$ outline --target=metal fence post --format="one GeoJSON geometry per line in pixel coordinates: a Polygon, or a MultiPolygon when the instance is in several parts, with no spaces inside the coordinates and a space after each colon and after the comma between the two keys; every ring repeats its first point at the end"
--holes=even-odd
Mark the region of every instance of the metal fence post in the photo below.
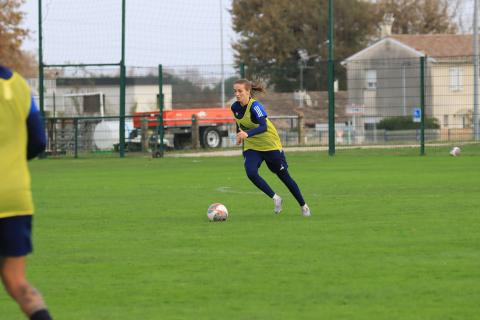
{"type": "Polygon", "coordinates": [[[165,146],[164,145],[164,135],[165,131],[164,126],[164,95],[163,93],[159,96],[161,97],[160,110],[160,124],[159,128],[160,150],[160,156],[163,157],[164,155],[165,146]]]}
{"type": "Polygon", "coordinates": [[[122,159],[125,155],[125,116],[126,94],[126,76],[125,53],[125,39],[126,9],[126,0],[122,0],[122,11],[121,15],[122,19],[121,30],[121,50],[120,73],[120,110],[119,133],[119,137],[120,141],[119,148],[119,154],[122,159]]]}
{"type": "Polygon", "coordinates": [[[161,109],[157,116],[156,134],[154,134],[155,139],[154,143],[152,147],[152,152],[155,158],[163,157],[164,156],[164,152],[163,137],[164,137],[163,130],[163,112],[161,109]]]}
{"type": "MultiPolygon", "coordinates": [[[[39,103],[40,113],[43,120],[45,117],[44,109],[45,101],[44,93],[45,95],[44,82],[44,72],[43,49],[43,45],[42,16],[42,0],[38,0],[38,39],[39,43],[38,52],[39,64],[38,62],[39,74],[39,88],[38,86],[39,94],[39,103]]],[[[40,159],[46,158],[46,153],[44,150],[39,156],[40,159]]]]}
{"type": "Polygon", "coordinates": [[[78,158],[78,118],[75,118],[74,121],[74,158],[78,158]]]}
{"type": "Polygon", "coordinates": [[[49,118],[51,119],[47,119],[47,133],[48,139],[47,144],[48,142],[48,148],[51,152],[51,153],[55,154],[56,149],[55,145],[54,134],[54,130],[56,125],[55,122],[55,118],[49,118]]]}
{"type": "Polygon", "coordinates": [[[328,115],[329,151],[329,155],[331,156],[335,155],[335,122],[334,81],[334,77],[335,73],[334,69],[333,52],[333,37],[334,33],[333,10],[333,0],[328,0],[328,100],[329,102],[328,115]]]}
{"type": "Polygon", "coordinates": [[[159,157],[163,157],[164,155],[164,120],[163,122],[164,114],[164,105],[163,82],[163,65],[159,63],[158,69],[158,73],[159,99],[158,104],[159,102],[159,112],[157,130],[157,136],[159,140],[159,148],[158,152],[159,157]]]}
{"type": "Polygon", "coordinates": [[[192,148],[195,149],[199,149],[200,145],[200,140],[198,116],[199,115],[195,114],[192,117],[192,148]]]}
{"type": "Polygon", "coordinates": [[[304,115],[302,112],[298,112],[297,115],[297,121],[298,139],[298,144],[303,146],[304,144],[305,146],[305,139],[304,120],[304,115]]]}
{"type": "Polygon", "coordinates": [[[39,45],[38,50],[39,64],[38,62],[39,74],[39,97],[40,111],[43,118],[44,116],[44,73],[43,50],[43,34],[42,23],[43,19],[42,12],[42,0],[38,0],[38,31],[38,39],[39,45]]]}
{"type": "Polygon", "coordinates": [[[420,58],[420,101],[421,113],[420,134],[420,155],[425,155],[425,57],[423,56],[421,57],[420,58]]]}
{"type": "Polygon", "coordinates": [[[141,119],[141,150],[142,152],[146,152],[148,149],[148,122],[147,118],[143,116],[141,119]]]}
{"type": "Polygon", "coordinates": [[[126,92],[125,94],[126,88],[126,70],[124,65],[120,65],[120,106],[119,129],[119,154],[122,159],[125,155],[125,106],[126,100],[125,102],[126,96],[125,98],[126,92]]]}

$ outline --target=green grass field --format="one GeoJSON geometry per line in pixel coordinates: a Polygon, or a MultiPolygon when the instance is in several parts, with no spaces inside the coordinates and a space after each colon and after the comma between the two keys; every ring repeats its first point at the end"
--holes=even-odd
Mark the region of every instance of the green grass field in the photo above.
{"type": "MultiPolygon", "coordinates": [[[[415,151],[398,156],[391,152],[375,151],[345,151],[332,158],[323,153],[287,153],[290,172],[299,184],[312,211],[312,218],[302,217],[298,206],[281,182],[263,166],[260,173],[284,199],[284,210],[280,216],[274,215],[272,201],[259,192],[244,175],[242,157],[152,159],[148,158],[57,160],[35,161],[31,163],[36,211],[34,232],[35,250],[29,261],[29,277],[44,295],[56,319],[88,320],[97,319],[295,319],[480,319],[480,164],[478,156],[448,157],[446,151],[420,158],[415,151]],[[207,221],[206,208],[213,202],[225,203],[231,213],[228,221],[213,223],[207,221]]],[[[0,319],[24,319],[17,307],[5,294],[0,293],[0,319]]]]}

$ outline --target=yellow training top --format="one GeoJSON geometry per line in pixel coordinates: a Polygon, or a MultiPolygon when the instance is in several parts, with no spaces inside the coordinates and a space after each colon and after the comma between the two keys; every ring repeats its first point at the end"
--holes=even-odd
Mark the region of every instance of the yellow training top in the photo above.
{"type": "Polygon", "coordinates": [[[33,205],[30,187],[30,176],[27,163],[27,118],[30,110],[31,102],[30,90],[25,80],[18,74],[14,72],[11,78],[5,79],[0,78],[0,218],[23,215],[33,215],[33,205]]]}
{"type": "MultiPolygon", "coordinates": [[[[244,141],[243,151],[249,150],[264,151],[281,150],[282,146],[280,138],[275,127],[271,121],[266,117],[267,131],[255,135],[251,137],[247,137],[244,141]]],[[[260,125],[253,122],[250,115],[252,104],[256,101],[251,97],[248,104],[247,104],[245,112],[242,118],[240,119],[235,118],[238,126],[244,131],[256,128],[260,125]]]]}

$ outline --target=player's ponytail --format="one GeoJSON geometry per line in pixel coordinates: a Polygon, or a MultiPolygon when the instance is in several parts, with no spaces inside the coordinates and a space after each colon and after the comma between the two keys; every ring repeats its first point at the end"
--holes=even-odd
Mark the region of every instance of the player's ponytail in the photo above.
{"type": "Polygon", "coordinates": [[[266,91],[263,85],[258,81],[250,81],[251,85],[251,92],[252,96],[257,92],[262,93],[266,93],[266,91]]]}
{"type": "Polygon", "coordinates": [[[254,96],[256,92],[263,93],[267,92],[266,91],[263,85],[258,81],[250,81],[246,79],[240,79],[234,82],[236,83],[233,84],[241,84],[245,86],[245,89],[250,91],[252,97],[254,96]]]}

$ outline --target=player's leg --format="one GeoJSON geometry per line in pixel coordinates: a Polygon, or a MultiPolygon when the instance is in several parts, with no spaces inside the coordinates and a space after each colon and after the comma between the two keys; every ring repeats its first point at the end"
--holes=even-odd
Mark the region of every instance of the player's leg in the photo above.
{"type": "Polygon", "coordinates": [[[311,215],[310,210],[307,204],[306,204],[301,192],[297,184],[290,175],[288,171],[289,170],[281,170],[277,175],[283,183],[284,183],[300,205],[303,217],[304,216],[309,216],[311,215]]]}
{"type": "Polygon", "coordinates": [[[26,278],[26,255],[32,251],[31,238],[31,216],[21,216],[17,217],[5,218],[0,219],[0,276],[6,290],[10,295],[19,305],[22,310],[30,319],[39,320],[47,320],[51,319],[44,302],[38,291],[29,284],[26,278]]]}
{"type": "Polygon", "coordinates": [[[246,173],[249,179],[262,191],[268,196],[273,199],[274,205],[274,213],[280,213],[282,209],[282,198],[275,193],[264,179],[258,174],[258,170],[263,162],[263,152],[252,150],[248,150],[243,152],[244,158],[244,162],[246,173]]]}
{"type": "Polygon", "coordinates": [[[275,193],[264,179],[259,175],[258,170],[260,167],[263,160],[260,152],[253,150],[248,150],[243,152],[244,160],[244,165],[247,176],[252,182],[258,188],[271,198],[273,197],[275,193]]]}
{"type": "Polygon", "coordinates": [[[299,187],[292,177],[290,175],[288,171],[288,165],[283,151],[276,150],[268,152],[266,162],[269,169],[278,176],[280,180],[284,183],[300,205],[302,209],[302,213],[305,217],[310,215],[310,210],[306,204],[299,187]]]}
{"type": "Polygon", "coordinates": [[[46,310],[46,306],[40,293],[32,286],[28,282],[26,278],[26,256],[21,257],[3,257],[0,263],[0,272],[3,284],[10,295],[19,305],[23,312],[31,319],[51,319],[46,310]],[[39,317],[38,313],[40,316],[43,312],[44,317],[39,317]]]}

